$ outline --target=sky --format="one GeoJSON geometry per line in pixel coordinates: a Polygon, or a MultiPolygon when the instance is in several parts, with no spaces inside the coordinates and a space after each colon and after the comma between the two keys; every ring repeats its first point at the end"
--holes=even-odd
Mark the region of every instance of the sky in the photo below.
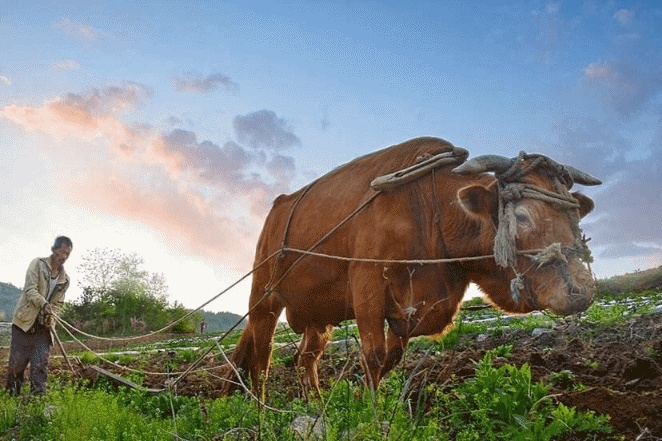
{"type": "MultiPolygon", "coordinates": [[[[597,203],[594,211],[582,221],[595,260],[591,268],[600,279],[662,265],[662,4],[657,1],[323,1],[158,1],[0,1],[0,280],[21,287],[31,258],[48,255],[55,235],[68,235],[75,245],[66,267],[72,279],[69,301],[80,295],[80,263],[94,250],[109,248],[141,256],[146,270],[164,275],[171,300],[195,309],[249,273],[258,236],[274,197],[294,191],[323,174],[359,156],[419,136],[438,136],[469,150],[471,155],[496,154],[513,157],[521,150],[546,154],[600,178],[604,185],[581,189],[597,203]]],[[[246,312],[250,276],[205,307],[208,311],[246,312]]]]}

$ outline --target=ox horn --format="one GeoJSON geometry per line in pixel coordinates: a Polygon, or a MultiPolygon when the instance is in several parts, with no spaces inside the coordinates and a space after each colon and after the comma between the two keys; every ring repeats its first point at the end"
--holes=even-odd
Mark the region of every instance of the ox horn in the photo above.
{"type": "Polygon", "coordinates": [[[497,155],[483,155],[469,160],[459,166],[454,168],[453,171],[460,174],[475,174],[485,172],[492,172],[503,173],[511,167],[515,159],[508,158],[497,155]]]}
{"type": "Polygon", "coordinates": [[[573,167],[568,165],[563,165],[568,172],[572,178],[574,182],[583,185],[591,186],[598,185],[602,184],[602,181],[588,174],[573,167]]]}

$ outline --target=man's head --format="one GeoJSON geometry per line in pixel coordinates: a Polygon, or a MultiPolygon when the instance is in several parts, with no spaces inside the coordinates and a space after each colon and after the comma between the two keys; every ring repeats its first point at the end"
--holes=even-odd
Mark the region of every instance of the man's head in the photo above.
{"type": "Polygon", "coordinates": [[[58,236],[55,241],[51,249],[54,263],[59,266],[63,265],[68,258],[72,250],[73,246],[71,239],[65,236],[58,236]]]}

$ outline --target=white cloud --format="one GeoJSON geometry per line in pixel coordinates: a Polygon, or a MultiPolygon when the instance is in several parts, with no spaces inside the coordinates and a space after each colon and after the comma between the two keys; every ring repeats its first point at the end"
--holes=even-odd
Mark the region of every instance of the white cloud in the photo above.
{"type": "Polygon", "coordinates": [[[7,85],[11,85],[12,83],[11,79],[8,76],[4,75],[0,75],[0,83],[7,85]]]}
{"type": "Polygon", "coordinates": [[[584,69],[583,76],[587,85],[606,93],[609,104],[620,116],[629,117],[645,109],[662,90],[662,80],[659,67],[654,64],[649,66],[618,61],[609,62],[605,61],[589,63],[584,69]]]}
{"type": "Polygon", "coordinates": [[[546,10],[548,14],[553,15],[558,14],[560,10],[560,3],[558,2],[551,2],[546,5],[546,10]]]}
{"type": "Polygon", "coordinates": [[[68,59],[66,60],[62,60],[53,64],[53,68],[57,70],[78,70],[80,67],[80,63],[77,61],[72,59],[68,59]]]}
{"type": "Polygon", "coordinates": [[[87,41],[93,41],[98,39],[103,35],[100,31],[90,25],[86,24],[77,23],[66,17],[54,24],[55,28],[62,29],[65,33],[87,41]]]}
{"type": "Polygon", "coordinates": [[[631,24],[634,18],[634,11],[627,9],[620,9],[613,14],[613,18],[617,21],[623,26],[627,26],[631,24]]]}
{"type": "Polygon", "coordinates": [[[614,75],[614,71],[610,64],[606,62],[593,62],[586,66],[584,70],[584,74],[587,78],[598,79],[607,79],[614,75]]]}

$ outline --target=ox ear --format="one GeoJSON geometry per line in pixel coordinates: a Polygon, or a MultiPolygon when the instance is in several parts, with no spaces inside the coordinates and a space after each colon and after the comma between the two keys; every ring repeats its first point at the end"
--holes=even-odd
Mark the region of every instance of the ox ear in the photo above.
{"type": "Polygon", "coordinates": [[[580,205],[579,210],[580,218],[582,218],[591,212],[594,208],[594,203],[592,199],[578,192],[573,192],[572,195],[578,202],[580,205]]]}
{"type": "Polygon", "coordinates": [[[461,207],[468,215],[483,218],[489,218],[493,217],[497,210],[497,195],[493,185],[486,187],[479,185],[471,185],[460,189],[457,193],[457,197],[461,207]]]}

